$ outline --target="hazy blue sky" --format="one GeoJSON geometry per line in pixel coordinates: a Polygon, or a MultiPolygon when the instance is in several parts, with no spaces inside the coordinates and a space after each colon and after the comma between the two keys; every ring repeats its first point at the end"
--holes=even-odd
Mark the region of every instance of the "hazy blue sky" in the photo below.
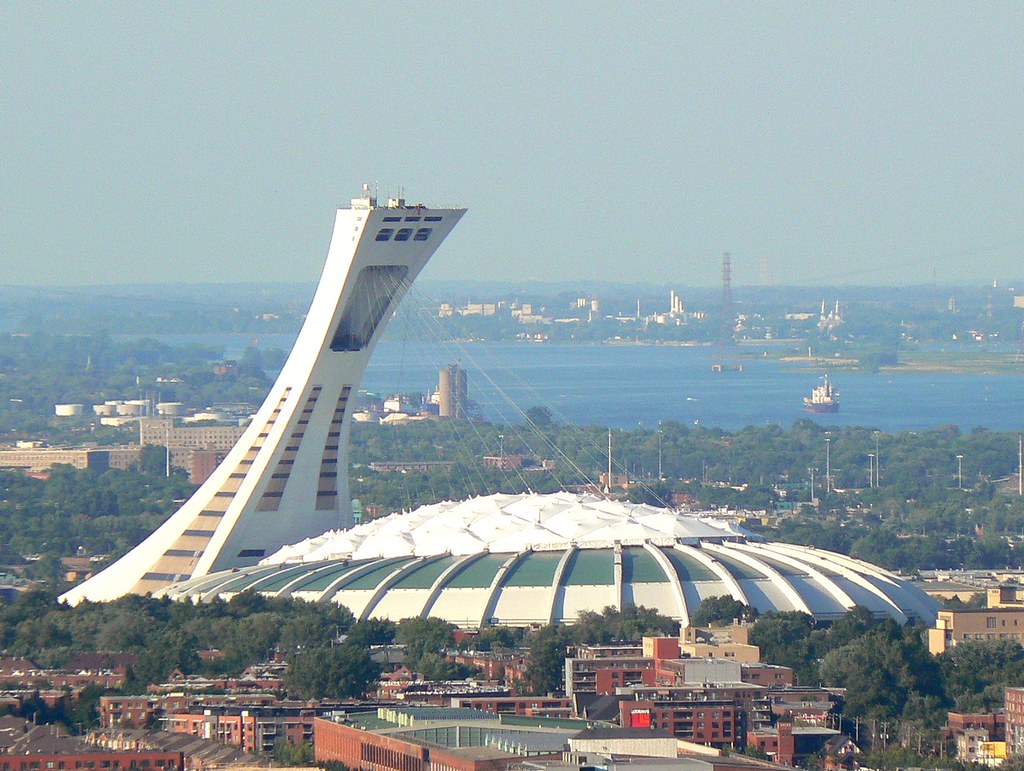
{"type": "Polygon", "coordinates": [[[607,279],[696,285],[718,283],[722,251],[731,251],[735,284],[760,283],[765,264],[774,283],[890,283],[1024,278],[1024,3],[936,2],[851,3],[218,3],[5,3],[0,14],[0,259],[4,283],[61,284],[152,281],[315,280],[325,255],[335,206],[353,196],[364,181],[378,182],[381,196],[404,186],[409,198],[434,204],[460,203],[471,209],[424,275],[432,279],[607,279]]]}

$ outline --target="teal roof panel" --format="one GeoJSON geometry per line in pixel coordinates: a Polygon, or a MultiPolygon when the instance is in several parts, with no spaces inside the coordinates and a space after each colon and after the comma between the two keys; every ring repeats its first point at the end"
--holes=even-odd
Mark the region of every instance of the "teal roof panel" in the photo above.
{"type": "Polygon", "coordinates": [[[566,568],[562,583],[567,586],[594,585],[609,585],[614,584],[614,552],[610,549],[579,549],[570,558],[566,568]]]}
{"type": "Polygon", "coordinates": [[[666,583],[670,580],[656,559],[642,547],[626,547],[622,549],[623,583],[666,583]]]}
{"type": "Polygon", "coordinates": [[[430,560],[417,567],[412,568],[404,573],[393,585],[390,589],[429,589],[443,573],[457,561],[465,557],[448,556],[438,559],[430,560]]]}
{"type": "Polygon", "coordinates": [[[512,555],[508,554],[487,554],[465,566],[445,584],[447,588],[488,588],[501,567],[512,555]]]}
{"type": "Polygon", "coordinates": [[[530,552],[520,559],[510,571],[503,585],[510,587],[520,586],[522,587],[551,586],[554,580],[554,576],[558,565],[563,555],[563,551],[551,551],[547,552],[530,552]]]}

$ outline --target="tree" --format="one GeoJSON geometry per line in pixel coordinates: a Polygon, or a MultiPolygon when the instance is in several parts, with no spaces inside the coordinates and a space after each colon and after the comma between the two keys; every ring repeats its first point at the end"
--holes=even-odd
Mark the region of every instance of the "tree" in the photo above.
{"type": "Polygon", "coordinates": [[[397,631],[397,625],[392,621],[385,619],[375,619],[371,618],[358,620],[348,630],[346,642],[356,645],[365,647],[388,644],[394,641],[397,631]]]}
{"type": "Polygon", "coordinates": [[[945,694],[958,711],[990,711],[1003,705],[1004,687],[1024,685],[1024,649],[1017,641],[1009,639],[996,639],[979,641],[964,641],[953,647],[939,657],[938,662],[945,688],[945,694]]]}
{"type": "Polygon", "coordinates": [[[286,766],[309,766],[313,764],[315,757],[313,746],[309,742],[303,741],[296,745],[283,738],[279,738],[275,743],[273,751],[273,758],[276,763],[286,766]]]}
{"type": "Polygon", "coordinates": [[[380,678],[381,666],[371,658],[368,650],[354,645],[345,644],[333,648],[308,650],[298,653],[291,658],[289,668],[284,677],[284,684],[287,690],[305,698],[357,698],[363,696],[370,683],[380,678]]]}
{"type": "Polygon", "coordinates": [[[800,682],[811,683],[816,680],[816,669],[813,658],[810,654],[810,640],[813,629],[813,617],[793,610],[779,613],[769,612],[762,615],[750,631],[750,642],[760,648],[763,661],[793,668],[800,682]]]}
{"type": "Polygon", "coordinates": [[[550,409],[545,406],[535,406],[528,409],[525,414],[526,419],[528,424],[536,428],[548,428],[554,426],[554,420],[550,409]]]}
{"type": "Polygon", "coordinates": [[[440,654],[432,652],[427,652],[418,660],[417,672],[429,681],[461,680],[471,676],[478,671],[473,668],[453,661],[440,654]]]}
{"type": "Polygon", "coordinates": [[[157,477],[166,475],[167,469],[167,448],[159,445],[147,445],[141,447],[140,456],[139,470],[144,474],[157,477]]]}
{"type": "Polygon", "coordinates": [[[819,671],[822,679],[830,684],[846,688],[846,711],[860,717],[884,720],[891,720],[902,716],[909,701],[919,702],[932,696],[931,704],[937,706],[942,696],[941,673],[937,664],[928,654],[921,639],[920,630],[913,628],[901,629],[893,621],[885,621],[851,642],[829,652],[822,660],[819,671]]]}
{"type": "Polygon", "coordinates": [[[727,595],[704,598],[690,620],[691,626],[707,626],[740,620],[751,621],[757,618],[758,613],[756,609],[727,595]]]}
{"type": "Polygon", "coordinates": [[[564,669],[568,646],[570,642],[569,632],[562,626],[549,624],[535,631],[529,642],[529,662],[526,669],[527,686],[533,694],[547,694],[561,691],[564,684],[564,669]]]}
{"type": "Polygon", "coordinates": [[[439,654],[454,643],[454,625],[437,618],[414,618],[403,619],[398,626],[396,640],[405,645],[405,663],[411,669],[419,671],[421,661],[427,653],[439,654]]]}
{"type": "Polygon", "coordinates": [[[645,636],[677,636],[679,631],[678,622],[649,608],[628,604],[620,610],[611,606],[606,606],[600,614],[592,611],[585,611],[580,614],[568,633],[576,644],[603,644],[615,641],[638,641],[645,636]]]}

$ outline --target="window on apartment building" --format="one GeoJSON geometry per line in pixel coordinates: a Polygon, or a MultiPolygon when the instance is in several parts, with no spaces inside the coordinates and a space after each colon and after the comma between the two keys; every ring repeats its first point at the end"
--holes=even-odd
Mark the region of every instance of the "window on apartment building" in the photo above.
{"type": "Polygon", "coordinates": [[[986,617],[986,628],[993,629],[997,627],[996,618],[994,617],[986,617]]]}

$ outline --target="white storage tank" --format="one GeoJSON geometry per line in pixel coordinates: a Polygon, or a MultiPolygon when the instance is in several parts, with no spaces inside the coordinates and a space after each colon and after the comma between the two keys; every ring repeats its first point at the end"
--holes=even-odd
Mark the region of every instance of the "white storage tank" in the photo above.
{"type": "Polygon", "coordinates": [[[181,402],[158,402],[156,406],[157,413],[162,416],[179,416],[184,414],[184,404],[181,402]]]}
{"type": "Polygon", "coordinates": [[[79,403],[69,403],[65,404],[55,404],[55,415],[59,417],[66,417],[81,416],[84,412],[84,405],[79,403]]]}
{"type": "Polygon", "coordinates": [[[100,417],[116,415],[116,406],[108,401],[106,403],[93,405],[92,409],[95,415],[100,417]]]}
{"type": "Polygon", "coordinates": [[[222,411],[206,411],[202,412],[198,412],[184,420],[188,422],[213,421],[222,422],[231,420],[231,416],[229,413],[222,411]]]}

